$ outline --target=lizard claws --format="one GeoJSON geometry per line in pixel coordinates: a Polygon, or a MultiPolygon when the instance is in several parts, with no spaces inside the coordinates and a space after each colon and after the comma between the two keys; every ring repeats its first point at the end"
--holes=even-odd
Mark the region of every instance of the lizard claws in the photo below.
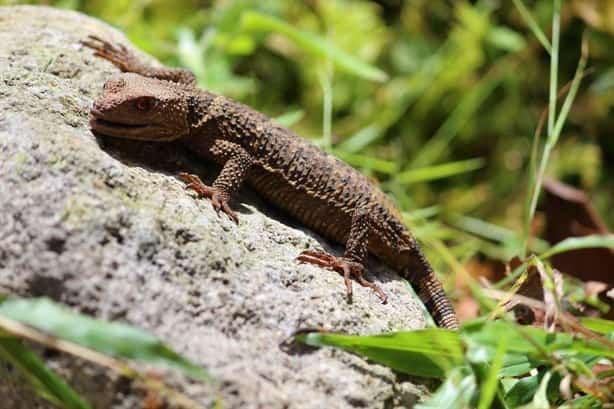
{"type": "Polygon", "coordinates": [[[359,263],[344,257],[336,257],[326,253],[317,251],[303,251],[296,259],[301,263],[307,263],[316,265],[339,273],[343,276],[346,289],[346,293],[350,302],[352,301],[352,294],[353,294],[351,277],[353,276],[361,286],[371,288],[380,299],[384,305],[387,301],[387,296],[380,287],[373,283],[366,280],[363,275],[364,271],[364,267],[359,263]]]}
{"type": "Polygon", "coordinates": [[[93,50],[95,56],[100,57],[107,60],[124,72],[129,71],[131,65],[136,64],[133,56],[127,48],[122,44],[118,43],[115,45],[94,35],[89,35],[87,40],[81,40],[80,43],[85,46],[93,50]]]}
{"type": "Polygon", "coordinates": [[[218,215],[222,212],[226,214],[232,221],[238,224],[238,215],[232,210],[228,204],[229,200],[228,196],[217,188],[208,186],[203,183],[198,176],[182,172],[178,176],[182,181],[186,183],[186,188],[195,191],[199,197],[204,197],[210,199],[212,206],[218,215]]]}

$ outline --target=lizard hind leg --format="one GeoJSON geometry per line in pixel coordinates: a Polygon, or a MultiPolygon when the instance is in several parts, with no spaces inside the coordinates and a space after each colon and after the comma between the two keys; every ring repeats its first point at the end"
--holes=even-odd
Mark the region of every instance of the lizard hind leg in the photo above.
{"type": "Polygon", "coordinates": [[[343,276],[348,298],[351,302],[353,291],[351,278],[354,278],[361,286],[371,288],[384,304],[387,302],[387,297],[383,290],[374,283],[370,282],[364,278],[364,268],[362,264],[345,257],[337,257],[324,252],[314,251],[303,251],[297,258],[298,262],[312,264],[340,273],[343,276]]]}
{"type": "Polygon", "coordinates": [[[359,207],[353,213],[349,235],[346,244],[346,250],[343,257],[336,257],[323,252],[305,251],[299,255],[297,259],[301,262],[314,264],[330,270],[336,271],[343,275],[347,290],[347,294],[350,301],[352,296],[352,287],[350,278],[353,277],[361,286],[371,288],[377,295],[384,304],[387,300],[387,296],[380,287],[364,278],[364,273],[367,256],[367,250],[369,231],[373,223],[370,213],[370,209],[366,207],[359,207]]]}

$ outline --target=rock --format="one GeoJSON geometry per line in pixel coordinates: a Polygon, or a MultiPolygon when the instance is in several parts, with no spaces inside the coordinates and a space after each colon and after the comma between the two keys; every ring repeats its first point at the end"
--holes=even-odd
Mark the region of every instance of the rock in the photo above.
{"type": "MultiPolygon", "coordinates": [[[[372,262],[372,277],[389,294],[389,303],[383,306],[371,291],[355,284],[354,302],[348,304],[340,275],[294,261],[302,249],[329,248],[329,244],[273,210],[247,190],[233,203],[241,218],[238,227],[225,216],[218,217],[206,200],[195,200],[175,176],[181,170],[198,173],[210,182],[215,172],[177,144],[138,143],[126,140],[96,139],[88,130],[88,111],[106,79],[118,71],[109,63],[92,56],[92,51],[79,45],[79,40],[93,34],[131,46],[122,34],[101,22],[81,14],[42,7],[0,7],[0,292],[25,297],[48,297],[82,312],[102,319],[128,323],[154,333],[183,355],[206,368],[219,382],[219,389],[170,374],[175,387],[206,406],[218,392],[226,408],[391,408],[418,400],[424,388],[405,381],[388,369],[343,352],[330,349],[293,349],[280,346],[297,328],[324,327],[348,333],[367,334],[423,327],[422,309],[397,275],[372,262]]],[[[138,408],[143,394],[117,375],[73,356],[42,351],[45,360],[96,408],[138,408]]],[[[31,393],[10,367],[0,365],[0,395],[5,408],[51,407],[31,393]]]]}

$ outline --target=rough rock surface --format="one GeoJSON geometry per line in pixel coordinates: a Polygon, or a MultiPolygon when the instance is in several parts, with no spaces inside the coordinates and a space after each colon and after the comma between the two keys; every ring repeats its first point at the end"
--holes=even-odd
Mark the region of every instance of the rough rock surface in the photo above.
{"type": "MultiPolygon", "coordinates": [[[[185,356],[207,368],[218,381],[224,408],[391,408],[409,405],[420,397],[424,390],[381,366],[333,349],[297,350],[280,346],[296,328],[320,326],[349,333],[367,334],[422,327],[422,309],[398,277],[373,261],[370,275],[389,295],[389,304],[381,305],[374,293],[355,284],[354,303],[347,302],[341,277],[334,273],[293,261],[304,248],[328,248],[329,244],[276,212],[248,191],[233,202],[241,220],[238,227],[225,217],[218,217],[207,201],[193,199],[174,175],[182,169],[201,174],[210,182],[216,170],[204,166],[181,146],[94,138],[88,129],[88,110],[107,78],[117,71],[110,63],[94,57],[77,42],[91,33],[130,45],[119,32],[100,22],[80,14],[40,7],[0,7],[0,292],[29,297],[45,296],[99,318],[129,323],[152,332],[185,356]]],[[[81,360],[50,353],[45,359],[97,408],[139,408],[139,395],[117,376],[81,360]]],[[[2,408],[50,407],[31,394],[5,364],[0,364],[0,392],[2,408]]],[[[203,405],[209,403],[213,392],[209,386],[183,380],[178,387],[203,405]]]]}

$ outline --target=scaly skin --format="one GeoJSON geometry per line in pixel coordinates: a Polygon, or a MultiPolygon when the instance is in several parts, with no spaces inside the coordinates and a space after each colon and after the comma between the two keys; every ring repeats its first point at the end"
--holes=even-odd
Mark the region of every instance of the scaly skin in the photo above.
{"type": "Polygon", "coordinates": [[[180,178],[199,195],[210,199],[215,209],[225,213],[237,223],[238,219],[228,203],[245,181],[267,200],[322,235],[347,246],[343,257],[336,257],[325,253],[309,251],[298,256],[299,261],[318,265],[342,273],[350,298],[352,293],[350,277],[355,278],[361,285],[372,288],[384,303],[387,297],[381,289],[363,278],[364,267],[369,253],[379,258],[411,282],[439,326],[452,329],[458,328],[458,322],[452,307],[433,271],[413,236],[400,220],[399,214],[387,197],[363,175],[351,167],[280,126],[264,115],[244,105],[218,95],[196,88],[194,76],[187,70],[149,67],[143,64],[122,45],[113,45],[95,36],[81,42],[125,72],[107,81],[102,96],[95,102],[91,112],[90,126],[98,134],[135,139],[162,141],[179,140],[200,155],[221,165],[222,169],[212,186],[206,186],[194,175],[180,174],[180,178]]]}

